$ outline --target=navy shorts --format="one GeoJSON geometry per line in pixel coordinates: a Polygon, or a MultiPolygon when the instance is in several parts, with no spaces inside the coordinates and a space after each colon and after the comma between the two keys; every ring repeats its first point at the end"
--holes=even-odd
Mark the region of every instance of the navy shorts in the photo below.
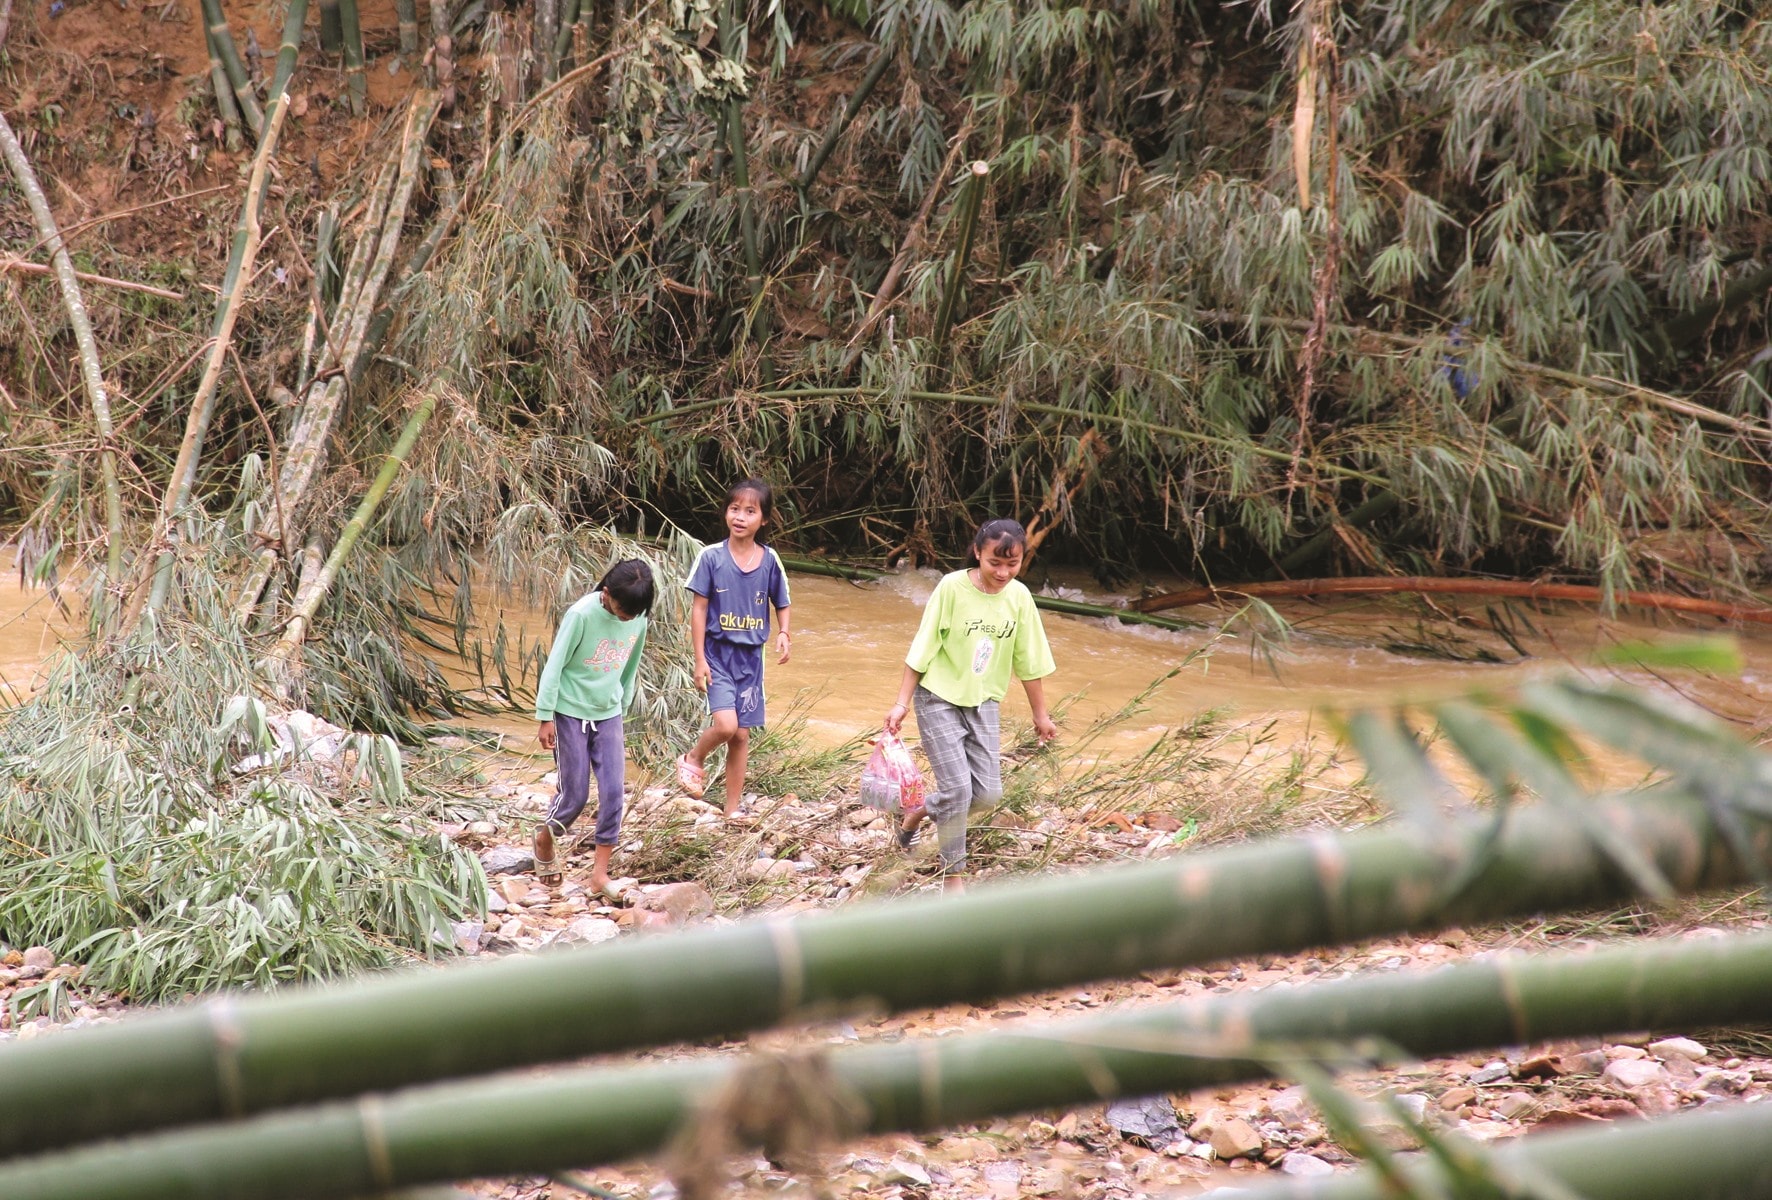
{"type": "Polygon", "coordinates": [[[765,707],[763,687],[763,647],[759,645],[739,645],[708,637],[703,645],[710,672],[710,680],[707,694],[710,713],[726,710],[734,711],[740,728],[761,727],[765,722],[765,707]]]}

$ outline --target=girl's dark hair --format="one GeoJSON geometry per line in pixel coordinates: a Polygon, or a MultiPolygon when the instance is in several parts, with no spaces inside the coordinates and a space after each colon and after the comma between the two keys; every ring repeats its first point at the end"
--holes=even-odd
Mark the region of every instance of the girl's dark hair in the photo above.
{"type": "Polygon", "coordinates": [[[655,590],[653,574],[648,564],[636,557],[614,563],[595,587],[609,596],[630,619],[647,615],[654,602],[655,590]]]}
{"type": "MultiPolygon", "coordinates": [[[[735,484],[728,492],[728,506],[745,493],[752,493],[756,495],[759,507],[762,511],[765,527],[775,524],[776,515],[774,491],[770,484],[758,478],[749,477],[735,484]]],[[[758,541],[762,540],[760,530],[758,541]]]]}
{"type": "Polygon", "coordinates": [[[1006,518],[995,518],[987,521],[979,526],[971,545],[972,556],[976,560],[985,548],[1005,549],[1010,548],[1025,550],[1027,542],[1027,532],[1019,522],[1006,518]]]}

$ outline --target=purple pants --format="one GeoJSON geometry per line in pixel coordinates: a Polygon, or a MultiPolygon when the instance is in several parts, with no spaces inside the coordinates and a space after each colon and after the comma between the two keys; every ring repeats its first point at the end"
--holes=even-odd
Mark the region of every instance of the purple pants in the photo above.
{"type": "Polygon", "coordinates": [[[618,843],[624,807],[625,750],[622,717],[618,715],[595,722],[555,713],[556,745],[554,752],[559,782],[545,821],[556,835],[563,835],[586,807],[591,779],[595,778],[598,796],[594,844],[611,846],[618,843]]]}

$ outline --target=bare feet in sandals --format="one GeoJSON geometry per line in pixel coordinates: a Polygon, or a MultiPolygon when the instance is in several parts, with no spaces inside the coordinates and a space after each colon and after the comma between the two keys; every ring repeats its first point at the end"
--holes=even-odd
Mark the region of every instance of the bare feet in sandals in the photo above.
{"type": "Polygon", "coordinates": [[[533,839],[532,848],[535,861],[535,873],[540,884],[550,887],[560,885],[563,877],[556,856],[557,850],[552,832],[545,824],[536,829],[533,839]]]}

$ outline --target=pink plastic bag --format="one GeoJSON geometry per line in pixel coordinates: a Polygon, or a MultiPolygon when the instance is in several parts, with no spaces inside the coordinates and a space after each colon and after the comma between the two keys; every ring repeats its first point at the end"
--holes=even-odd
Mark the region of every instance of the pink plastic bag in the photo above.
{"type": "Polygon", "coordinates": [[[896,734],[884,733],[874,741],[874,750],[862,772],[860,793],[861,803],[885,812],[909,814],[921,811],[924,806],[924,783],[921,773],[904,742],[896,734]]]}

